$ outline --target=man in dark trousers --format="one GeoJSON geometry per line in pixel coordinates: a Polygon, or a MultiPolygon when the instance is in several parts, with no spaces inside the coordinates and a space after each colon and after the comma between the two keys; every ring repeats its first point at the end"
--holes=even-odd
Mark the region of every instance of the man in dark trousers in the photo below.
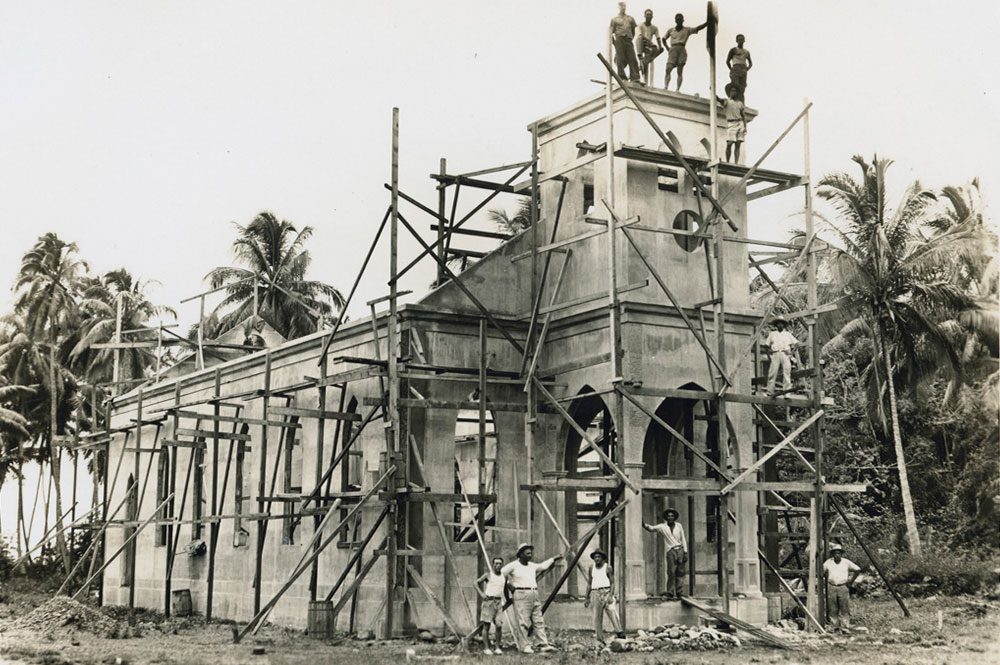
{"type": "Polygon", "coordinates": [[[643,523],[643,527],[646,531],[659,533],[663,537],[666,551],[666,563],[667,581],[666,598],[671,600],[680,598],[682,594],[682,581],[685,571],[685,565],[687,561],[687,543],[683,527],[676,521],[678,517],[678,511],[672,508],[667,508],[662,514],[664,522],[653,525],[643,523]]]}
{"type": "Polygon", "coordinates": [[[726,63],[730,71],[730,80],[731,84],[736,86],[739,92],[738,99],[745,102],[745,92],[747,85],[747,75],[748,71],[753,65],[751,56],[749,50],[744,47],[745,37],[742,33],[736,36],[736,46],[731,48],[727,56],[726,63]]]}
{"type": "Polygon", "coordinates": [[[636,82],[640,81],[639,65],[633,43],[633,39],[637,25],[635,19],[626,14],[626,2],[618,2],[619,12],[611,21],[610,28],[615,51],[615,60],[619,77],[626,79],[625,67],[627,63],[629,69],[628,80],[636,82]]]}

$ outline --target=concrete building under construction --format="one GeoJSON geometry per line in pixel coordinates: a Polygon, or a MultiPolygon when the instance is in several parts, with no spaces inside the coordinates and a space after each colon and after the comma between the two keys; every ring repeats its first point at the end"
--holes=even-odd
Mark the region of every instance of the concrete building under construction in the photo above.
{"type": "Polygon", "coordinates": [[[386,212],[371,248],[390,254],[389,295],[370,304],[371,316],[215,364],[198,363],[112,399],[105,441],[103,602],[169,610],[176,591],[189,593],[195,613],[237,620],[250,631],[265,620],[300,628],[320,616],[328,628],[394,635],[422,629],[465,635],[476,625],[478,597],[472,585],[492,555],[512,559],[518,542],[533,541],[541,558],[563,552],[567,558],[541,581],[549,625],[589,629],[592,619],[577,598],[586,586],[581,567],[595,546],[610,552],[626,627],[643,628],[713,610],[756,626],[768,620],[770,596],[788,586],[778,572],[796,519],[806,535],[793,548],[810,595],[803,608],[818,619],[817,570],[824,554],[824,506],[829,492],[864,488],[826,484],[822,476],[823,379],[812,329],[818,314],[808,158],[808,106],[790,124],[805,127],[802,173],[779,172],[752,165],[719,162],[717,154],[726,132],[710,99],[623,84],[609,68],[606,89],[530,124],[531,152],[523,163],[457,175],[437,168],[438,202],[421,202],[408,195],[397,177],[398,113],[393,115],[393,163],[386,212]],[[758,390],[764,370],[760,344],[769,320],[792,281],[808,285],[807,309],[783,314],[808,336],[799,390],[773,397],[758,390]],[[756,239],[748,202],[796,188],[805,193],[806,237],[796,244],[756,239]],[[691,545],[684,602],[665,601],[664,545],[642,529],[668,505],[677,509],[691,545]],[[531,225],[513,237],[475,227],[475,212],[501,193],[528,196],[533,203],[531,225]],[[415,263],[397,252],[399,233],[412,234],[421,244],[420,260],[437,262],[437,286],[413,304],[400,305],[398,282],[415,263]],[[750,271],[763,274],[775,295],[763,311],[750,306],[750,271]],[[457,190],[486,192],[482,203],[458,220],[448,194],[457,190]],[[797,480],[777,478],[776,455],[793,455],[803,471],[797,480]],[[500,243],[485,255],[458,247],[463,238],[486,236],[500,243]],[[790,266],[777,284],[761,268],[778,259],[790,266]],[[479,259],[458,275],[450,268],[455,257],[479,259]]]}

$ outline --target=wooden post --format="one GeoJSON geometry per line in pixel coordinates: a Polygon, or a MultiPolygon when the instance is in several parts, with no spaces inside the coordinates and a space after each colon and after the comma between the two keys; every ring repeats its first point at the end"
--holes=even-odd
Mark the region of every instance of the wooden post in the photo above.
{"type": "MultiPolygon", "coordinates": [[[[270,349],[265,354],[264,383],[262,401],[262,419],[259,458],[257,492],[257,512],[259,516],[263,516],[265,512],[266,474],[266,468],[268,448],[268,411],[271,388],[271,367],[272,361],[270,349]]],[[[256,615],[260,610],[262,578],[263,551],[268,523],[267,518],[259,517],[257,521],[257,531],[256,554],[254,573],[254,611],[256,615]]]]}
{"type": "MultiPolygon", "coordinates": [[[[445,227],[444,221],[446,212],[446,186],[439,182],[438,187],[438,212],[439,220],[437,226],[437,235],[438,255],[443,260],[447,260],[444,243],[445,227]]],[[[444,277],[444,273],[439,262],[437,266],[437,275],[435,284],[440,285],[443,281],[444,277]]],[[[447,175],[446,158],[441,158],[439,165],[439,172],[441,176],[447,175]]]]}
{"type": "MultiPolygon", "coordinates": [[[[108,400],[105,413],[105,438],[109,441],[104,446],[104,474],[102,492],[102,501],[104,508],[104,512],[101,520],[106,523],[108,518],[107,508],[109,497],[110,459],[111,446],[110,442],[111,432],[111,401],[108,400]]],[[[95,424],[97,417],[97,390],[95,385],[92,389],[92,407],[95,424]]],[[[98,605],[103,607],[104,593],[104,581],[103,574],[101,574],[98,595],[98,605]]],[[[102,556],[106,554],[106,533],[102,533],[99,554],[102,556]]],[[[124,449],[119,459],[119,469],[121,460],[124,454],[124,449]]],[[[98,553],[95,553],[94,562],[98,557],[98,553]]],[[[93,569],[90,574],[93,575],[93,569]]]]}
{"type": "MultiPolygon", "coordinates": [[[[388,332],[387,366],[389,383],[388,407],[388,418],[391,430],[388,434],[387,467],[394,468],[397,452],[400,448],[400,417],[399,408],[400,390],[398,360],[399,351],[398,338],[398,288],[397,284],[398,252],[398,228],[399,214],[398,210],[399,130],[399,108],[393,107],[392,114],[391,182],[390,247],[389,284],[390,288],[388,332]]],[[[398,506],[394,506],[389,521],[385,579],[387,600],[385,614],[384,639],[390,639],[393,633],[397,558],[396,553],[399,521],[398,506]]],[[[391,502],[395,499],[396,482],[394,477],[389,477],[387,488],[391,502]]]]}
{"type": "MultiPolygon", "coordinates": [[[[115,296],[116,302],[116,322],[115,343],[120,345],[122,341],[122,322],[123,294],[120,293],[115,296]]],[[[120,356],[121,350],[117,347],[113,353],[113,359],[112,396],[117,395],[120,378],[120,356]]]]}
{"type": "MultiPolygon", "coordinates": [[[[136,451],[134,455],[134,473],[135,483],[138,484],[140,475],[140,456],[143,420],[143,392],[141,386],[137,393],[136,412],[135,439],[136,451]]],[[[137,551],[137,543],[133,543],[128,551],[128,555],[130,559],[129,576],[129,608],[135,608],[135,586],[137,551]]],[[[135,519],[139,519],[138,510],[135,519]]],[[[138,531],[136,531],[133,536],[137,535],[138,531]]]]}
{"type": "MultiPolygon", "coordinates": [[[[219,451],[220,429],[221,370],[217,367],[214,372],[213,429],[212,450],[211,505],[211,520],[209,524],[209,542],[206,603],[205,617],[207,623],[212,617],[214,594],[215,562],[219,533],[221,525],[220,510],[221,504],[224,500],[224,494],[220,495],[218,488],[218,455],[219,451]]],[[[230,441],[230,452],[234,442],[230,441]]]]}
{"type": "Polygon", "coordinates": [[[197,333],[198,365],[200,369],[204,369],[204,335],[203,331],[205,303],[205,297],[203,294],[199,299],[200,304],[199,319],[197,333]]]}
{"type": "MultiPolygon", "coordinates": [[[[487,494],[485,471],[486,449],[487,359],[487,333],[486,320],[481,318],[479,322],[479,373],[478,394],[478,459],[477,468],[478,494],[483,495],[487,494]]],[[[477,579],[482,576],[490,564],[488,560],[477,558],[477,579]]],[[[476,518],[479,525],[478,533],[485,534],[485,510],[480,509],[476,518]]],[[[482,597],[476,594],[476,619],[481,615],[482,597]]],[[[494,506],[494,515],[498,513],[496,504],[494,506]]],[[[494,461],[494,471],[496,468],[496,461],[494,461]]]]}
{"type": "MultiPolygon", "coordinates": [[[[810,587],[816,587],[816,607],[814,612],[822,621],[825,616],[823,611],[825,592],[820,573],[825,551],[825,533],[824,514],[826,497],[823,488],[824,420],[821,409],[823,384],[820,341],[816,331],[816,316],[812,315],[806,318],[809,347],[809,364],[813,371],[811,397],[813,412],[819,414],[812,426],[814,445],[815,486],[814,497],[816,509],[812,517],[817,520],[814,559],[810,564],[810,587]]],[[[812,198],[812,187],[810,182],[811,160],[810,156],[809,111],[810,104],[806,99],[803,120],[804,160],[804,177],[806,184],[804,188],[806,235],[810,240],[815,235],[812,198]]],[[[809,250],[807,268],[807,308],[813,312],[818,306],[817,281],[818,256],[809,250]]]]}
{"type": "MultiPolygon", "coordinates": [[[[179,525],[175,526],[172,521],[174,514],[172,497],[169,503],[164,504],[165,508],[161,517],[169,519],[165,533],[166,561],[170,562],[173,558],[174,529],[180,529],[179,525]]],[[[176,491],[176,473],[178,457],[178,450],[176,446],[164,450],[161,454],[166,455],[170,458],[168,489],[170,496],[173,497],[176,491]]],[[[165,571],[164,580],[164,613],[169,618],[171,611],[171,595],[172,581],[168,563],[165,571]]],[[[174,387],[173,433],[180,428],[180,419],[176,412],[181,402],[181,380],[176,380],[174,387]]]]}
{"type": "MultiPolygon", "coordinates": [[[[321,483],[324,450],[325,420],[323,413],[326,408],[326,390],[325,381],[328,371],[328,365],[325,359],[321,359],[320,370],[320,384],[318,390],[317,407],[320,413],[317,422],[317,433],[314,476],[315,480],[315,486],[320,487],[321,483]]],[[[319,557],[313,563],[310,575],[310,599],[314,602],[317,598],[319,557]]],[[[321,520],[320,515],[314,515],[313,521],[314,531],[318,530],[321,520]]],[[[341,403],[346,393],[346,389],[341,391],[341,403]]]]}

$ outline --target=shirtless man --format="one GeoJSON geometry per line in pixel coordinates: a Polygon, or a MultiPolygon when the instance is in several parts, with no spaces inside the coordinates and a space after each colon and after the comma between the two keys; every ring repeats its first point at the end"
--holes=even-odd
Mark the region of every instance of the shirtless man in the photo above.
{"type": "Polygon", "coordinates": [[[626,2],[618,2],[619,12],[611,21],[610,26],[615,52],[615,61],[619,77],[626,79],[625,66],[629,66],[629,81],[640,81],[639,66],[632,40],[634,36],[637,25],[633,17],[626,14],[626,2]]]}
{"type": "Polygon", "coordinates": [[[693,28],[684,26],[684,18],[682,14],[675,15],[676,25],[667,30],[663,40],[669,41],[668,59],[666,64],[665,89],[669,88],[672,69],[677,68],[677,91],[679,91],[683,80],[683,70],[687,60],[686,43],[689,37],[705,28],[707,22],[693,28]]]}
{"type": "Polygon", "coordinates": [[[736,86],[739,92],[739,100],[745,102],[745,92],[747,84],[747,74],[749,69],[753,66],[751,56],[749,50],[744,48],[745,38],[744,34],[738,34],[736,37],[737,46],[731,48],[728,53],[726,64],[730,71],[730,79],[732,84],[736,86]]]}
{"type": "Polygon", "coordinates": [[[638,55],[644,81],[649,85],[648,75],[649,63],[664,51],[658,27],[652,23],[653,13],[652,9],[646,9],[644,13],[644,22],[638,25],[639,33],[636,38],[635,47],[638,55]]]}

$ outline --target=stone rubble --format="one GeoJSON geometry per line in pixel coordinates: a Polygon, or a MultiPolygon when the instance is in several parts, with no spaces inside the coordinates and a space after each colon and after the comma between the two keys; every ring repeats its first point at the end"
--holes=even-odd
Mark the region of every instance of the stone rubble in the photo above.
{"type": "Polygon", "coordinates": [[[602,652],[621,653],[632,651],[639,652],[650,652],[660,650],[680,650],[701,651],[721,649],[737,648],[742,645],[740,640],[736,635],[718,630],[712,627],[693,627],[682,624],[665,624],[652,629],[650,631],[638,630],[634,636],[623,638],[615,638],[609,641],[602,652]]]}
{"type": "Polygon", "coordinates": [[[129,637],[131,632],[128,624],[112,618],[95,609],[86,606],[66,596],[56,596],[14,622],[14,627],[43,633],[61,629],[70,629],[93,634],[100,637],[115,639],[129,637]]]}

